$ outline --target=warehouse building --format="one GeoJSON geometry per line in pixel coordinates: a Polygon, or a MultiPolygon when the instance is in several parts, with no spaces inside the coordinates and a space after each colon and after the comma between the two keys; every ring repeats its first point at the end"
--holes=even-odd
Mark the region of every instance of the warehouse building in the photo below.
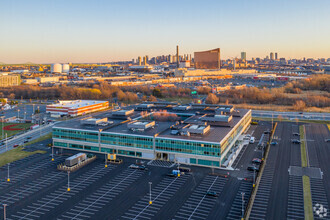
{"type": "Polygon", "coordinates": [[[108,101],[104,101],[84,100],[76,100],[72,101],[59,101],[59,103],[55,104],[47,105],[46,108],[46,113],[50,113],[53,117],[60,117],[64,115],[73,116],[77,116],[87,114],[93,112],[102,110],[106,109],[110,106],[109,105],[108,101]]]}
{"type": "Polygon", "coordinates": [[[225,167],[228,162],[228,158],[237,144],[239,136],[249,127],[251,120],[251,110],[235,110],[233,106],[223,105],[204,105],[196,104],[184,106],[172,103],[145,103],[134,107],[134,109],[128,109],[116,111],[103,112],[93,118],[78,119],[74,121],[69,121],[58,124],[53,127],[53,143],[55,147],[62,148],[72,149],[80,151],[110,153],[131,157],[155,160],[162,160],[181,163],[212,167],[225,167]]]}

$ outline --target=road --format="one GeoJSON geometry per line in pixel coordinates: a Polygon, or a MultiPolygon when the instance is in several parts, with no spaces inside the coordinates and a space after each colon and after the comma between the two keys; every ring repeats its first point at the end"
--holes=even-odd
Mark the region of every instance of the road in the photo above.
{"type": "Polygon", "coordinates": [[[286,112],[270,111],[256,110],[252,110],[252,115],[253,117],[272,118],[272,117],[275,118],[281,117],[284,119],[294,120],[296,119],[321,120],[325,120],[330,121],[330,113],[321,113],[301,112],[286,112]]]}
{"type": "Polygon", "coordinates": [[[20,135],[15,136],[7,141],[7,149],[6,146],[6,142],[5,140],[1,142],[4,145],[0,146],[0,154],[12,149],[14,145],[22,145],[26,139],[27,137],[31,137],[30,141],[31,141],[40,137],[48,134],[52,131],[52,127],[53,127],[55,123],[50,124],[46,125],[45,125],[41,127],[34,130],[31,130],[27,132],[20,135]]]}

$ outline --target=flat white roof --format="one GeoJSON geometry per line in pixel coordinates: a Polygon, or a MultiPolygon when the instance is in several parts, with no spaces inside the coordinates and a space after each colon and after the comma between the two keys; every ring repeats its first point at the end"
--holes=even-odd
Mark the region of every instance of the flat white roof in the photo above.
{"type": "Polygon", "coordinates": [[[75,100],[73,101],[60,101],[60,103],[48,105],[48,106],[53,107],[59,107],[72,108],[76,108],[83,107],[96,104],[105,103],[108,101],[104,101],[88,100],[75,100]]]}

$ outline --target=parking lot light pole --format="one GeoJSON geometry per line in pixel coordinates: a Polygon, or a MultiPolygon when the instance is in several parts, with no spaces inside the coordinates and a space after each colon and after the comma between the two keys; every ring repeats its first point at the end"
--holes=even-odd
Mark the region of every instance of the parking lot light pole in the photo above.
{"type": "Polygon", "coordinates": [[[152,182],[149,182],[149,204],[151,205],[152,204],[151,195],[151,188],[152,182]]]}
{"type": "Polygon", "coordinates": [[[52,159],[50,160],[54,161],[54,151],[53,153],[54,149],[53,144],[52,146],[52,159]]]}
{"type": "Polygon", "coordinates": [[[243,192],[241,192],[242,198],[242,216],[241,220],[244,220],[244,197],[245,193],[243,192]]]}
{"type": "Polygon", "coordinates": [[[69,180],[70,175],[70,171],[68,171],[68,184],[67,191],[70,191],[70,178],[69,180]]]}
{"type": "Polygon", "coordinates": [[[3,204],[4,210],[4,220],[6,220],[6,210],[7,204],[3,204]]]}
{"type": "Polygon", "coordinates": [[[256,168],[254,164],[254,168],[253,175],[254,173],[253,178],[253,189],[255,186],[255,170],[256,168]]]}
{"type": "Polygon", "coordinates": [[[5,116],[1,116],[2,130],[1,129],[2,136],[2,140],[4,138],[3,125],[4,120],[5,116]]]}
{"type": "Polygon", "coordinates": [[[7,182],[10,182],[10,174],[9,176],[10,172],[10,163],[8,163],[8,168],[7,172],[8,170],[7,175],[7,182]]]}

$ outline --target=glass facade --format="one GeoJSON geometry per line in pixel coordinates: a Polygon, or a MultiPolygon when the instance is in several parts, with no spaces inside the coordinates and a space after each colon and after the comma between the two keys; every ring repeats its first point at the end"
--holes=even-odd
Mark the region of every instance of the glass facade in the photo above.
{"type": "Polygon", "coordinates": [[[146,153],[153,154],[155,146],[155,152],[170,153],[178,153],[188,155],[190,163],[207,166],[220,166],[219,160],[223,153],[232,143],[237,136],[251,121],[251,112],[249,112],[225,138],[221,143],[209,142],[187,140],[176,138],[170,138],[127,134],[102,132],[94,131],[77,130],[66,128],[53,128],[54,146],[85,150],[108,153],[113,153],[135,157],[142,157],[142,153],[140,149],[144,149],[146,153]],[[98,145],[100,137],[101,150],[98,145]],[[126,149],[120,149],[117,147],[126,147],[126,149]]]}
{"type": "Polygon", "coordinates": [[[107,144],[120,146],[129,147],[140,148],[149,149],[153,149],[153,137],[135,136],[120,134],[113,134],[101,133],[101,143],[103,144],[107,144]]]}
{"type": "Polygon", "coordinates": [[[249,124],[251,121],[252,118],[251,113],[251,112],[242,120],[241,120],[237,126],[237,128],[232,130],[223,142],[222,141],[221,148],[221,153],[223,153],[223,152],[232,142],[242,130],[247,123],[249,124]]]}
{"type": "Polygon", "coordinates": [[[157,137],[155,141],[156,149],[157,150],[172,152],[200,155],[206,156],[210,156],[219,157],[220,155],[220,144],[201,142],[197,142],[181,140],[173,139],[167,139],[159,138],[157,137]]]}

